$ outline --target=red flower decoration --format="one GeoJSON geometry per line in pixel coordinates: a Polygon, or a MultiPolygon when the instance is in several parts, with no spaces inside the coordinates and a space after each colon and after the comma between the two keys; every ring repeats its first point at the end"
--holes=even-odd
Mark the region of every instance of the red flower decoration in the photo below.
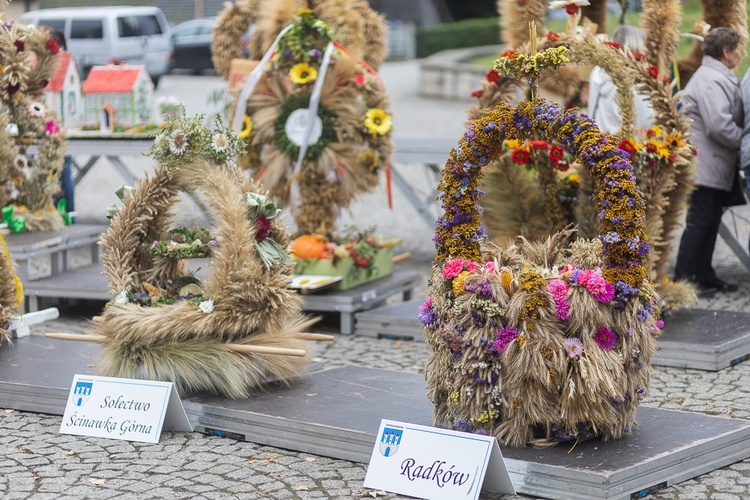
{"type": "Polygon", "coordinates": [[[514,149],[511,154],[511,158],[514,163],[519,164],[529,164],[530,156],[529,152],[523,149],[514,149]]]}
{"type": "Polygon", "coordinates": [[[605,44],[616,49],[620,49],[621,48],[621,44],[617,43],[619,42],[611,41],[606,41],[605,44]]]}
{"type": "Polygon", "coordinates": [[[25,46],[24,42],[20,40],[15,40],[14,42],[14,46],[15,46],[18,52],[20,52],[24,50],[25,46]]]}
{"type": "Polygon", "coordinates": [[[356,84],[361,86],[362,85],[365,83],[365,75],[360,73],[354,76],[354,81],[356,84]]]}
{"type": "Polygon", "coordinates": [[[632,155],[636,152],[634,145],[629,141],[629,140],[625,139],[618,144],[618,148],[632,155]]]}
{"type": "Polygon", "coordinates": [[[635,51],[637,52],[633,52],[633,55],[636,60],[639,61],[643,60],[645,56],[643,53],[639,52],[635,51]]]}
{"type": "Polygon", "coordinates": [[[507,50],[506,50],[500,54],[500,57],[512,57],[516,55],[517,53],[515,50],[509,49],[507,50]]]}
{"type": "Polygon", "coordinates": [[[553,163],[553,167],[557,170],[561,172],[565,172],[569,169],[569,165],[567,162],[563,161],[558,161],[560,162],[553,163]]]}
{"type": "Polygon", "coordinates": [[[657,67],[652,65],[647,68],[647,72],[652,78],[656,78],[659,76],[659,72],[657,67]]]}
{"type": "Polygon", "coordinates": [[[543,140],[529,140],[528,142],[530,147],[536,149],[542,149],[546,150],[549,146],[547,142],[543,140]]]}
{"type": "Polygon", "coordinates": [[[479,89],[474,91],[471,93],[471,96],[476,98],[480,98],[483,96],[484,92],[484,90],[483,89],[479,89]]]}
{"type": "Polygon", "coordinates": [[[580,9],[579,9],[578,5],[574,3],[569,3],[565,8],[566,13],[569,15],[574,15],[579,12],[580,9]]]}
{"type": "Polygon", "coordinates": [[[255,219],[256,235],[255,237],[256,241],[261,242],[267,238],[270,231],[271,226],[271,222],[262,214],[258,214],[255,219]]]}
{"type": "Polygon", "coordinates": [[[550,42],[557,42],[561,36],[557,33],[552,31],[548,31],[546,35],[547,40],[550,42]]]}
{"type": "Polygon", "coordinates": [[[46,42],[46,47],[48,51],[54,54],[58,53],[60,48],[59,45],[55,39],[51,38],[46,42]]]}
{"type": "Polygon", "coordinates": [[[499,80],[500,76],[498,72],[493,69],[490,69],[486,74],[486,79],[491,83],[495,83],[499,80]]]}
{"type": "Polygon", "coordinates": [[[556,164],[563,160],[564,156],[564,150],[562,146],[553,144],[554,145],[550,145],[549,154],[549,158],[550,162],[556,164]]]}
{"type": "Polygon", "coordinates": [[[663,81],[665,85],[670,85],[671,81],[670,78],[665,76],[664,78],[663,76],[663,81]]]}
{"type": "Polygon", "coordinates": [[[655,153],[657,151],[657,147],[654,144],[648,143],[645,146],[646,150],[651,153],[655,153]]]}

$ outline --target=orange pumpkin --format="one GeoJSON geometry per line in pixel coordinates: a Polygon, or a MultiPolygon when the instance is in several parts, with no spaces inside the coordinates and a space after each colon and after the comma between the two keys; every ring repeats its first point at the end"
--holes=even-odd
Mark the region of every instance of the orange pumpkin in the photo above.
{"type": "Polygon", "coordinates": [[[326,243],[324,239],[319,234],[306,234],[298,237],[294,240],[291,246],[295,256],[301,259],[318,259],[324,251],[326,243]]]}

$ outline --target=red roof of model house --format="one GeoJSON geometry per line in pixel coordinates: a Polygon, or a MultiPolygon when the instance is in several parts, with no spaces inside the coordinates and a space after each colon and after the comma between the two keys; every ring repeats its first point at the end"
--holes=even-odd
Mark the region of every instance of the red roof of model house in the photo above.
{"type": "Polygon", "coordinates": [[[66,52],[59,52],[57,58],[58,64],[54,73],[48,84],[44,87],[43,91],[48,92],[57,92],[62,91],[65,80],[65,76],[72,59],[72,53],[66,52]]]}
{"type": "Polygon", "coordinates": [[[120,65],[108,65],[104,66],[93,66],[81,89],[84,94],[93,93],[125,93],[132,92],[140,72],[144,70],[143,66],[120,65]]]}

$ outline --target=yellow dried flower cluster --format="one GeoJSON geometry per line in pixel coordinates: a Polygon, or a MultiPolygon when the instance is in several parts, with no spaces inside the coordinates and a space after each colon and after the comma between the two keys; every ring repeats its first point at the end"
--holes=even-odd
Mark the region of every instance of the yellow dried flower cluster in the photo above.
{"type": "Polygon", "coordinates": [[[557,68],[564,63],[569,62],[569,59],[565,56],[568,51],[567,47],[561,46],[548,48],[541,52],[533,54],[527,54],[521,53],[511,50],[505,51],[496,62],[494,68],[497,72],[506,76],[514,76],[518,79],[523,79],[538,78],[541,72],[548,68],[557,68]]]}

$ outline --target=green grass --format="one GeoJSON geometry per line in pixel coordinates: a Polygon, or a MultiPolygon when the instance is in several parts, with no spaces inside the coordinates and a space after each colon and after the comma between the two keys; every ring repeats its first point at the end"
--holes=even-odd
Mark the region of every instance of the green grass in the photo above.
{"type": "MultiPolygon", "coordinates": [[[[690,31],[697,20],[702,19],[702,6],[700,0],[685,0],[683,6],[681,32],[685,33],[690,31]]],[[[489,68],[493,66],[497,56],[487,55],[466,61],[484,68],[489,68]]],[[[683,37],[680,42],[678,50],[678,57],[683,57],[687,55],[695,40],[683,37]]],[[[561,32],[566,29],[566,21],[563,19],[559,20],[552,20],[547,23],[547,28],[552,31],[561,32]]],[[[626,16],[627,23],[633,25],[638,25],[640,21],[640,12],[629,12],[626,16]]],[[[740,63],[737,74],[741,79],[750,65],[750,57],[747,57],[740,63]]],[[[608,31],[610,35],[618,25],[619,21],[618,16],[609,16],[607,22],[608,31]]],[[[748,52],[750,55],[750,41],[748,44],[748,52]]]]}

